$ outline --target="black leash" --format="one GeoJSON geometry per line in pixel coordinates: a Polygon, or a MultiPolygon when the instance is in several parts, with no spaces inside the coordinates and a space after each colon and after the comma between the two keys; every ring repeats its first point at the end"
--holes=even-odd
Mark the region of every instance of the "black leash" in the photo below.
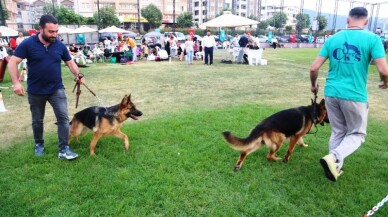
{"type": "MultiPolygon", "coordinates": [[[[81,85],[80,80],[85,76],[81,73],[78,74],[78,80],[76,79],[74,80],[76,81],[75,85],[73,89],[73,94],[75,90],[77,87],[76,98],[76,105],[75,109],[76,108],[78,107],[79,97],[81,93],[81,89],[80,87],[81,85]]],[[[87,89],[91,93],[97,98],[96,94],[90,89],[88,88],[86,84],[83,84],[87,89]]]]}
{"type": "Polygon", "coordinates": [[[310,132],[310,131],[306,134],[315,134],[319,131],[318,130],[316,123],[317,112],[316,109],[317,93],[319,91],[315,91],[314,94],[314,99],[311,99],[312,105],[312,116],[310,113],[311,119],[312,117],[313,124],[315,128],[315,132],[311,133],[310,132]]]}

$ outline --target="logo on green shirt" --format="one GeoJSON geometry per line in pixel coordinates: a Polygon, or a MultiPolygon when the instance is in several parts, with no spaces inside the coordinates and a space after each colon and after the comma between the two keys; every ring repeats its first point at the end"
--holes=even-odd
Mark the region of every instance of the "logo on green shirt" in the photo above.
{"type": "Polygon", "coordinates": [[[343,48],[338,48],[333,51],[333,56],[336,60],[345,62],[346,63],[360,62],[361,60],[361,54],[360,50],[356,46],[349,44],[346,41],[343,46],[343,48]]]}

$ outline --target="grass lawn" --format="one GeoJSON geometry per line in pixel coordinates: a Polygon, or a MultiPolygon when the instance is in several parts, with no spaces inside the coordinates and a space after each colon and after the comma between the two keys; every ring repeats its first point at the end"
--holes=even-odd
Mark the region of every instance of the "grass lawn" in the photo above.
{"type": "MultiPolygon", "coordinates": [[[[3,90],[4,103],[9,111],[0,114],[0,120],[2,124],[0,148],[0,216],[363,216],[387,195],[388,165],[388,132],[387,92],[377,88],[379,77],[373,65],[369,77],[370,116],[366,142],[359,150],[346,160],[343,175],[336,183],[328,181],[324,175],[318,159],[327,154],[330,125],[318,126],[317,133],[304,136],[309,148],[296,147],[289,163],[267,161],[265,157],[269,149],[263,148],[248,156],[240,172],[232,171],[240,152],[232,150],[223,140],[221,132],[228,130],[243,138],[262,119],[273,113],[286,108],[309,104],[311,96],[309,77],[309,67],[317,53],[318,49],[266,49],[263,57],[269,60],[267,66],[226,65],[218,63],[226,55],[217,50],[214,66],[206,66],[197,61],[191,68],[184,62],[141,62],[133,65],[97,64],[81,70],[85,74],[87,84],[101,100],[95,98],[83,87],[78,109],[75,109],[75,94],[71,93],[73,86],[72,75],[63,67],[64,82],[67,90],[70,115],[90,105],[112,105],[118,103],[125,94],[131,93],[133,101],[144,114],[140,121],[128,120],[123,128],[130,140],[130,150],[124,153],[122,140],[114,137],[102,138],[97,145],[95,158],[89,156],[90,133],[80,139],[80,143],[71,142],[71,148],[81,156],[70,162],[57,160],[57,141],[55,120],[51,107],[47,108],[45,122],[45,157],[39,158],[34,157],[30,114],[26,97],[19,97],[13,94],[12,89],[3,90]]],[[[327,64],[319,75],[320,92],[318,99],[322,98],[327,64]]],[[[373,216],[388,216],[388,204],[384,204],[373,216]]],[[[0,86],[6,87],[11,85],[8,75],[0,86]]],[[[283,157],[288,146],[286,143],[277,155],[283,157]]]]}

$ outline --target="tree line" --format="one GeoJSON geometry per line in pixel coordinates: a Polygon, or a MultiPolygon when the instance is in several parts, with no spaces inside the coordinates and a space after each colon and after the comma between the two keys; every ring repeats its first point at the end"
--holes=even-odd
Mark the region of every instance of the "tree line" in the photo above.
{"type": "MultiPolygon", "coordinates": [[[[54,8],[52,4],[46,4],[44,7],[44,14],[50,14],[55,16],[60,24],[87,25],[98,24],[99,28],[105,28],[112,25],[119,26],[120,22],[113,7],[109,6],[105,6],[99,9],[99,13],[95,12],[92,17],[85,17],[76,13],[74,11],[62,6],[54,8]]],[[[270,25],[276,29],[284,28],[287,32],[291,32],[292,28],[291,26],[286,26],[287,16],[284,12],[276,12],[271,18],[261,21],[257,26],[257,30],[266,30],[270,25]]],[[[146,19],[151,28],[158,28],[162,23],[162,18],[163,16],[161,10],[153,4],[149,4],[149,5],[141,9],[141,15],[146,19]]],[[[177,16],[175,21],[178,28],[189,28],[196,24],[193,21],[193,16],[191,12],[184,12],[177,16]]],[[[308,14],[296,14],[296,31],[300,34],[305,28],[312,32],[310,17],[308,14]]],[[[318,24],[318,31],[321,31],[326,28],[328,22],[325,16],[317,16],[318,24]]],[[[260,19],[251,15],[248,18],[256,20],[260,19]]],[[[222,15],[224,11],[229,9],[223,9],[217,16],[222,15]]]]}

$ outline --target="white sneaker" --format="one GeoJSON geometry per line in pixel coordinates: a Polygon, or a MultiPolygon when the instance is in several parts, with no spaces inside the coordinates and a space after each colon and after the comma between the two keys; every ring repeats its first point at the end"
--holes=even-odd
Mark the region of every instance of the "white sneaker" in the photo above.
{"type": "Polygon", "coordinates": [[[335,160],[331,155],[327,155],[319,160],[324,170],[325,174],[326,177],[330,180],[335,182],[342,173],[342,170],[337,170],[337,168],[335,160]]]}

